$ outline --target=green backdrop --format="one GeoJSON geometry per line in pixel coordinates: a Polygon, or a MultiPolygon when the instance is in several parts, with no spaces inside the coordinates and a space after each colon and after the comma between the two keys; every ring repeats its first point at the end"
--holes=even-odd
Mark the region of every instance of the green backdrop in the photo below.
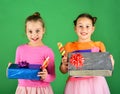
{"type": "Polygon", "coordinates": [[[52,48],[55,54],[56,77],[55,81],[51,83],[52,86],[55,94],[63,94],[63,92],[67,77],[67,73],[66,75],[61,74],[59,70],[59,67],[61,59],[57,46],[57,42],[61,41],[64,44],[69,41],[73,41],[77,39],[77,37],[74,32],[73,21],[80,13],[86,12],[98,17],[98,19],[96,25],[96,29],[92,38],[97,41],[103,41],[108,51],[112,54],[113,54],[115,61],[115,66],[112,77],[106,77],[107,81],[110,88],[111,94],[120,94],[120,86],[119,88],[120,82],[120,54],[119,56],[120,48],[120,41],[119,43],[120,37],[120,10],[119,8],[120,4],[120,0],[0,0],[0,94],[14,94],[17,84],[17,80],[8,79],[6,76],[6,70],[8,62],[14,62],[15,56],[16,47],[27,42],[26,36],[24,32],[24,26],[25,26],[24,22],[27,16],[32,14],[37,11],[40,12],[45,22],[46,26],[46,33],[44,37],[44,40],[45,44],[52,48]]]}

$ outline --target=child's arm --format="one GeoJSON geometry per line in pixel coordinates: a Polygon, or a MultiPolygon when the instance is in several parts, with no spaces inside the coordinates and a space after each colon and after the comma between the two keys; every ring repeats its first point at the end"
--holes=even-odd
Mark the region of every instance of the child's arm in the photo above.
{"type": "Polygon", "coordinates": [[[49,63],[49,57],[47,57],[40,68],[43,70],[40,72],[38,72],[38,76],[42,77],[41,78],[41,80],[45,80],[48,74],[47,69],[46,69],[49,63]]]}
{"type": "MultiPolygon", "coordinates": [[[[100,48],[101,52],[106,52],[106,49],[103,43],[101,41],[100,44],[100,48]]],[[[111,62],[112,64],[113,69],[114,67],[114,59],[112,55],[110,55],[111,62]]]]}
{"type": "Polygon", "coordinates": [[[67,59],[67,55],[65,55],[62,57],[62,61],[61,64],[59,68],[61,72],[65,74],[66,73],[68,72],[68,64],[67,59]]]}
{"type": "Polygon", "coordinates": [[[47,68],[43,68],[41,72],[38,72],[38,76],[42,77],[41,78],[41,80],[43,80],[45,82],[52,82],[55,78],[55,69],[54,62],[49,62],[49,64],[47,68]]]}
{"type": "Polygon", "coordinates": [[[48,68],[43,69],[42,71],[43,75],[42,76],[42,80],[45,82],[51,82],[55,79],[56,75],[55,74],[55,69],[54,58],[54,54],[51,49],[50,51],[49,49],[47,56],[48,57],[49,55],[49,63],[47,67],[48,68]]]}

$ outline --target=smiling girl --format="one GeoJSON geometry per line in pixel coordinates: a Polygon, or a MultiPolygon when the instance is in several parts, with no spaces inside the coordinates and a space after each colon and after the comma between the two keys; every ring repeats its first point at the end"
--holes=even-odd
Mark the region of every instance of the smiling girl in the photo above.
{"type": "Polygon", "coordinates": [[[42,40],[45,33],[45,26],[43,20],[38,12],[36,12],[32,15],[28,16],[25,22],[25,28],[27,37],[29,41],[28,43],[21,45],[17,48],[16,53],[16,58],[15,63],[17,63],[18,64],[19,62],[26,61],[30,63],[31,64],[40,64],[42,65],[44,61],[48,56],[50,60],[47,68],[43,69],[42,72],[38,72],[38,76],[42,77],[41,78],[39,81],[35,80],[30,80],[18,79],[18,86],[16,90],[16,94],[53,94],[52,88],[51,87],[50,82],[54,81],[55,77],[55,73],[54,58],[54,54],[51,48],[50,48],[44,44],[42,40]]]}
{"type": "MultiPolygon", "coordinates": [[[[93,17],[89,14],[85,13],[81,14],[74,20],[74,28],[76,35],[77,33],[78,39],[78,40],[73,42],[69,42],[64,46],[66,53],[72,52],[78,50],[86,50],[91,49],[93,53],[94,52],[105,52],[105,47],[103,43],[104,42],[99,41],[95,41],[91,40],[91,36],[93,33],[95,29],[95,26],[94,26],[97,19],[96,17],[93,17]]],[[[91,76],[75,77],[69,76],[67,81],[64,94],[110,94],[110,92],[106,81],[104,77],[100,76],[91,76]]],[[[64,74],[68,72],[68,68],[67,55],[65,54],[62,58],[62,62],[60,66],[60,71],[64,74]]],[[[111,55],[111,58],[114,64],[114,61],[111,55]]]]}

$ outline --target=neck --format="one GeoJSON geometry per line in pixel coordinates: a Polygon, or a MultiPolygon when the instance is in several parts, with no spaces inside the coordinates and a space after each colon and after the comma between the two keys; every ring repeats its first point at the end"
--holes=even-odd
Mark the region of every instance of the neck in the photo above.
{"type": "Polygon", "coordinates": [[[82,39],[78,39],[78,42],[90,42],[92,40],[90,39],[84,39],[86,40],[82,39]]]}
{"type": "Polygon", "coordinates": [[[28,45],[35,47],[39,46],[43,46],[44,44],[41,42],[37,43],[33,43],[29,42],[28,45]]]}

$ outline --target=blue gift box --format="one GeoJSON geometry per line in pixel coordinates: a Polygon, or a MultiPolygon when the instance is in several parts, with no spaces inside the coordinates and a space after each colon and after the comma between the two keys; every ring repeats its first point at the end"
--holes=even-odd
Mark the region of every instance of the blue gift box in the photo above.
{"type": "Polygon", "coordinates": [[[36,80],[40,80],[40,77],[36,76],[39,74],[37,73],[41,71],[40,66],[42,65],[36,64],[29,64],[28,67],[24,67],[22,68],[18,66],[20,65],[16,64],[11,64],[8,68],[8,74],[7,75],[9,79],[23,79],[36,80]]]}

